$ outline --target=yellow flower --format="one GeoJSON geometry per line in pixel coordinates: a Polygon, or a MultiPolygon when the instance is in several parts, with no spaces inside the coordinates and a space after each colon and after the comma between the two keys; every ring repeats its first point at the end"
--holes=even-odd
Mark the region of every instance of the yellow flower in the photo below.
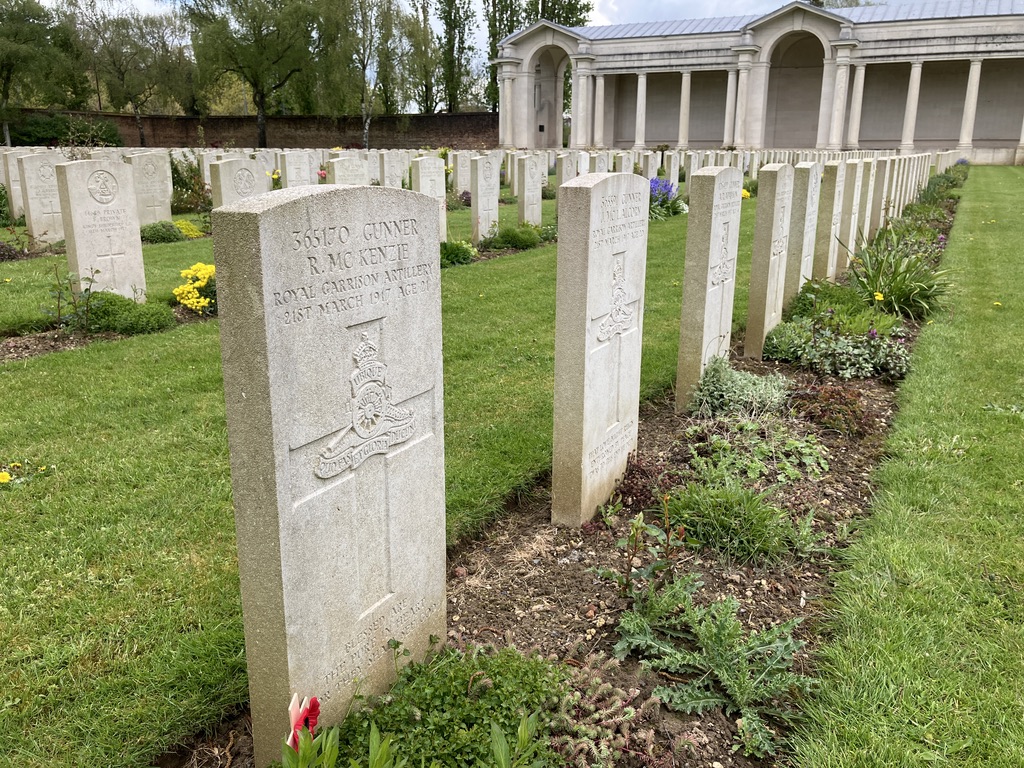
{"type": "Polygon", "coordinates": [[[748,189],[743,189],[741,193],[742,200],[743,199],[750,199],[751,195],[748,189]]]}
{"type": "Polygon", "coordinates": [[[8,472],[4,471],[0,473],[0,484],[7,484],[12,480],[12,476],[8,472]]]}
{"type": "Polygon", "coordinates": [[[1001,307],[1002,305],[1002,303],[997,301],[992,303],[994,304],[993,305],[997,307],[1001,307]]]}
{"type": "Polygon", "coordinates": [[[45,466],[42,466],[38,467],[38,472],[41,473],[45,472],[47,469],[47,467],[45,466]]]}
{"type": "Polygon", "coordinates": [[[12,282],[12,278],[5,278],[4,281],[4,283],[10,283],[12,282]]]}
{"type": "Polygon", "coordinates": [[[881,301],[884,299],[884,295],[880,292],[876,291],[874,294],[874,299],[877,301],[881,301]]]}

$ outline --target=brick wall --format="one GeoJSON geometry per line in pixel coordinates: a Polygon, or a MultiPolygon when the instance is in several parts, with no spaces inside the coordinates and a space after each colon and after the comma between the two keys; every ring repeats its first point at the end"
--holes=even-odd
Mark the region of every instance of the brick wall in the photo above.
{"type": "MultiPolygon", "coordinates": [[[[484,149],[498,146],[498,115],[493,112],[424,115],[377,116],[371,121],[369,136],[369,148],[400,148],[449,147],[459,149],[484,149]]],[[[142,120],[147,146],[159,147],[222,146],[251,147],[257,143],[256,117],[224,117],[144,116],[142,120]]],[[[362,147],[362,122],[360,117],[331,118],[312,116],[267,117],[267,138],[269,147],[362,147]]],[[[139,142],[135,118],[130,115],[107,113],[71,113],[81,117],[97,116],[116,123],[125,146],[137,146],[139,142]]]]}

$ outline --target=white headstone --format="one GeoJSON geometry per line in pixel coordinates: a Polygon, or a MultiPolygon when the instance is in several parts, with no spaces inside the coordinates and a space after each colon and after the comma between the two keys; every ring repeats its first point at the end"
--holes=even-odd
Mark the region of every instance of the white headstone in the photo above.
{"type": "Polygon", "coordinates": [[[637,441],[641,353],[643,324],[649,200],[649,182],[634,174],[590,174],[564,184],[559,201],[560,232],[556,284],[555,386],[552,485],[552,521],[558,525],[579,526],[589,520],[610,495],[637,441]]]}
{"type": "Polygon", "coordinates": [[[789,244],[794,180],[794,169],[790,164],[774,163],[762,167],[759,177],[758,196],[751,266],[751,279],[748,300],[748,315],[744,341],[744,356],[761,360],[765,337],[781,320],[789,244]]]}
{"type": "Polygon", "coordinates": [[[82,290],[82,280],[92,278],[91,290],[113,292],[140,302],[145,300],[146,283],[132,169],[121,161],[84,160],[55,165],[64,229],[69,270],[78,277],[74,289],[82,290]]]}
{"type": "Polygon", "coordinates": [[[356,694],[384,693],[394,680],[395,658],[387,643],[393,639],[421,659],[435,637],[445,635],[445,512],[441,324],[436,201],[414,192],[376,187],[323,186],[284,190],[213,211],[225,397],[256,765],[278,759],[289,724],[287,706],[293,694],[319,697],[324,724],[340,722],[356,694]]]}
{"type": "Polygon", "coordinates": [[[279,153],[281,188],[289,188],[312,185],[317,183],[316,174],[319,165],[312,152],[304,150],[294,150],[279,153]]]}
{"type": "Polygon", "coordinates": [[[358,157],[347,156],[329,160],[326,165],[327,174],[326,183],[330,184],[366,186],[371,183],[368,162],[358,157]]]}
{"type": "Polygon", "coordinates": [[[271,187],[271,180],[265,173],[260,163],[254,159],[231,159],[210,163],[212,204],[215,209],[269,191],[271,187]]]}
{"type": "Polygon", "coordinates": [[[714,356],[728,356],[730,351],[743,181],[742,173],[736,168],[713,166],[697,170],[688,181],[690,201],[689,209],[676,387],[676,409],[681,410],[688,408],[694,390],[708,361],[714,356]]]}
{"type": "Polygon", "coordinates": [[[413,190],[427,195],[437,201],[439,206],[439,236],[442,241],[447,240],[446,201],[446,193],[444,161],[435,156],[423,156],[413,160],[411,164],[411,185],[413,190]]]}
{"type": "Polygon", "coordinates": [[[520,224],[529,224],[540,225],[542,221],[542,194],[540,160],[536,155],[530,154],[519,156],[517,174],[520,179],[521,193],[518,197],[518,220],[520,224]]]}
{"type": "Polygon", "coordinates": [[[56,175],[55,165],[65,160],[59,152],[46,152],[22,155],[17,158],[17,162],[23,199],[23,205],[27,231],[30,237],[45,243],[54,243],[64,239],[64,231],[56,175]]]}
{"type": "Polygon", "coordinates": [[[128,155],[128,161],[133,170],[139,220],[141,225],[171,220],[171,199],[173,190],[172,185],[170,158],[166,151],[155,151],[128,155]]]}
{"type": "Polygon", "coordinates": [[[499,220],[498,203],[499,197],[500,163],[493,155],[485,155],[471,159],[471,214],[473,222],[472,241],[475,246],[482,238],[492,236],[497,229],[499,220]]]}
{"type": "Polygon", "coordinates": [[[814,162],[801,162],[796,166],[794,175],[793,206],[783,301],[784,307],[798,293],[803,284],[812,278],[814,258],[815,240],[818,222],[818,209],[821,190],[822,165],[814,162]]]}

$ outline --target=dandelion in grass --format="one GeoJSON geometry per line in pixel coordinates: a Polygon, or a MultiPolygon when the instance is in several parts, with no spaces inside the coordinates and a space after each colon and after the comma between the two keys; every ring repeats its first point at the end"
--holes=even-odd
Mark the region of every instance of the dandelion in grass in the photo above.
{"type": "Polygon", "coordinates": [[[12,480],[12,475],[5,471],[0,471],[0,484],[9,484],[12,480]]]}
{"type": "Polygon", "coordinates": [[[1002,306],[1002,303],[998,301],[994,302],[993,301],[993,306],[1000,307],[1002,306]]]}
{"type": "Polygon", "coordinates": [[[743,189],[741,193],[742,200],[743,199],[749,199],[751,198],[751,194],[749,190],[745,189],[743,189]]]}
{"type": "Polygon", "coordinates": [[[875,301],[880,301],[884,300],[884,295],[880,292],[876,291],[875,293],[874,291],[874,297],[875,301]]]}

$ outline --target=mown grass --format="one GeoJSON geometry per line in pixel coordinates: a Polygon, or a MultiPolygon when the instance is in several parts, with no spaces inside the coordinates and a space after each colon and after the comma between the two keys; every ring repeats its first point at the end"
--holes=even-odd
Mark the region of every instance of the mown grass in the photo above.
{"type": "Polygon", "coordinates": [[[957,286],[945,302],[948,310],[924,329],[914,353],[913,367],[900,392],[900,411],[888,444],[889,458],[877,474],[878,490],[871,517],[846,555],[849,570],[842,575],[831,608],[830,630],[836,638],[821,654],[822,686],[808,708],[809,722],[796,741],[797,764],[809,768],[893,768],[942,765],[1016,768],[1024,764],[1024,508],[1021,436],[1024,426],[1024,363],[1019,346],[1024,334],[1024,284],[1018,278],[1020,233],[1024,222],[1019,200],[1024,187],[1024,168],[972,168],[945,257],[945,265],[955,271],[957,286]]]}
{"type": "MultiPolygon", "coordinates": [[[[57,466],[56,473],[0,491],[4,543],[0,559],[0,766],[102,765],[111,768],[143,765],[247,699],[217,326],[211,322],[0,365],[0,460],[57,466]]],[[[504,499],[550,468],[555,261],[555,245],[442,272],[449,542],[470,534],[499,512],[504,499]]],[[[669,387],[674,378],[686,220],[681,217],[651,224],[642,389],[647,396],[669,387]]],[[[211,258],[209,241],[145,247],[147,278],[153,298],[170,293],[182,268],[211,258]]],[[[734,317],[745,319],[753,204],[745,203],[739,288],[734,317]]],[[[19,280],[0,288],[6,293],[47,291],[43,277],[37,285],[19,280]]],[[[8,267],[30,274],[33,261],[0,265],[0,279],[8,267]]]]}

